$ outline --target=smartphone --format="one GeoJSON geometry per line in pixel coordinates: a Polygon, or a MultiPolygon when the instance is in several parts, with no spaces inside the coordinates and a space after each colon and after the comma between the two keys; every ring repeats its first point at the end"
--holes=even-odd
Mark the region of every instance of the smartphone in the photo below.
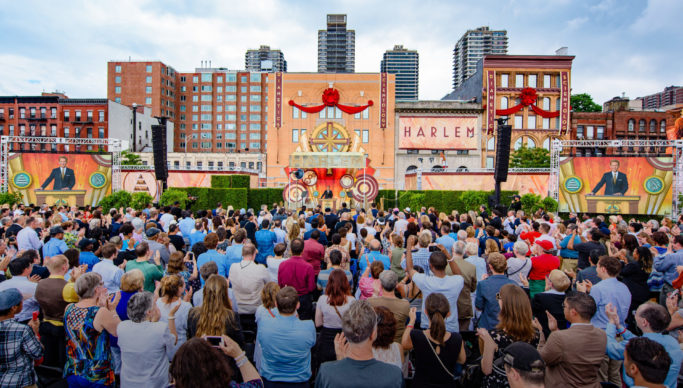
{"type": "Polygon", "coordinates": [[[32,315],[32,320],[37,320],[39,315],[39,312],[35,311],[37,312],[33,312],[32,315]]]}
{"type": "Polygon", "coordinates": [[[191,261],[194,257],[194,253],[192,252],[188,252],[188,256],[191,261]]]}
{"type": "Polygon", "coordinates": [[[430,246],[429,247],[429,252],[436,252],[440,251],[439,247],[434,245],[430,246]]]}
{"type": "Polygon", "coordinates": [[[205,340],[209,342],[211,346],[216,347],[220,347],[223,343],[223,338],[220,336],[207,336],[206,335],[205,340]]]}

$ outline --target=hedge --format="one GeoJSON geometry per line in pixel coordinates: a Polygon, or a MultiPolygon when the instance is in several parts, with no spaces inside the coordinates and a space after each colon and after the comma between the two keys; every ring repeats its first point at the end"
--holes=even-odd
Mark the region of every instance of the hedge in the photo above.
{"type": "Polygon", "coordinates": [[[248,193],[248,207],[255,210],[260,209],[261,205],[266,205],[270,208],[273,203],[283,203],[283,188],[261,188],[259,189],[250,189],[248,193]]]}
{"type": "Polygon", "coordinates": [[[211,188],[243,188],[250,189],[250,175],[240,175],[237,174],[233,175],[211,175],[211,188]]]}
{"type": "Polygon", "coordinates": [[[184,191],[191,197],[195,197],[197,199],[191,204],[190,209],[193,211],[213,209],[215,208],[218,202],[222,203],[224,208],[231,206],[236,209],[247,208],[247,196],[248,190],[245,188],[216,188],[194,187],[190,187],[186,188],[175,188],[184,191]]]}
{"type": "MultiPolygon", "coordinates": [[[[469,210],[476,210],[480,205],[484,205],[488,206],[488,196],[493,194],[493,191],[485,191],[473,192],[446,190],[424,190],[420,191],[416,190],[380,190],[375,201],[379,204],[381,198],[384,198],[384,209],[399,207],[397,208],[403,209],[410,206],[411,210],[418,208],[425,207],[433,207],[441,211],[448,212],[455,210],[462,212],[469,210]],[[464,199],[469,197],[477,199],[470,201],[469,209],[464,199]]],[[[517,194],[517,191],[501,191],[501,204],[507,206],[510,204],[512,195],[517,194]]]]}

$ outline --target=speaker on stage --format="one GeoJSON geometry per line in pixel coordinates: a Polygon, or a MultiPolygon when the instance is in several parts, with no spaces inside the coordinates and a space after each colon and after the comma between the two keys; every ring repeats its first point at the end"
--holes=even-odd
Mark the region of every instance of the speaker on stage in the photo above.
{"type": "Polygon", "coordinates": [[[166,131],[165,118],[160,119],[160,125],[151,125],[152,134],[153,152],[156,180],[166,181],[168,176],[167,165],[166,131]]]}
{"type": "Polygon", "coordinates": [[[511,125],[498,125],[497,129],[496,156],[495,163],[494,180],[501,182],[505,182],[507,179],[509,164],[510,151],[511,135],[511,125]]]}

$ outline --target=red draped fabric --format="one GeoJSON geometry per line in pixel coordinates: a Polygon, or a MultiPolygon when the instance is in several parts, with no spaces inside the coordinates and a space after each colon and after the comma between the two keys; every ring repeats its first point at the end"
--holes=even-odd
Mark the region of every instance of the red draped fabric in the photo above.
{"type": "Polygon", "coordinates": [[[321,105],[305,107],[296,103],[292,100],[289,101],[289,105],[296,107],[302,111],[308,113],[317,113],[321,111],[326,107],[337,107],[343,112],[349,114],[355,114],[363,111],[373,105],[372,99],[368,101],[367,105],[355,106],[351,106],[339,104],[339,94],[336,89],[328,88],[323,93],[322,98],[323,104],[321,105]]]}
{"type": "Polygon", "coordinates": [[[544,110],[540,108],[534,104],[538,98],[535,89],[531,88],[524,88],[520,95],[520,99],[521,103],[515,106],[506,109],[502,109],[496,110],[496,114],[503,116],[510,115],[518,112],[525,107],[528,106],[537,114],[544,118],[551,118],[558,117],[560,113],[559,111],[552,112],[544,110]]]}

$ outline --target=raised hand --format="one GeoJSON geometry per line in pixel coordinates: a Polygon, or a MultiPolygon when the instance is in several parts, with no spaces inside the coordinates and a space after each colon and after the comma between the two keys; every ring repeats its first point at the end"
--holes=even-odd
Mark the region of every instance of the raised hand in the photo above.
{"type": "Polygon", "coordinates": [[[619,324],[619,319],[616,307],[611,303],[608,303],[605,307],[605,312],[610,321],[616,326],[620,325],[619,324]]]}
{"type": "Polygon", "coordinates": [[[349,349],[349,345],[343,333],[339,333],[335,335],[334,344],[335,352],[337,360],[341,360],[347,356],[349,349]]]}
{"type": "Polygon", "coordinates": [[[548,324],[548,328],[552,331],[554,331],[558,330],[557,320],[555,318],[551,313],[546,310],[545,312],[546,312],[548,324]]]}
{"type": "Polygon", "coordinates": [[[187,290],[186,292],[183,298],[183,299],[185,302],[189,302],[192,300],[193,290],[192,288],[189,288],[188,292],[187,290]]]}

